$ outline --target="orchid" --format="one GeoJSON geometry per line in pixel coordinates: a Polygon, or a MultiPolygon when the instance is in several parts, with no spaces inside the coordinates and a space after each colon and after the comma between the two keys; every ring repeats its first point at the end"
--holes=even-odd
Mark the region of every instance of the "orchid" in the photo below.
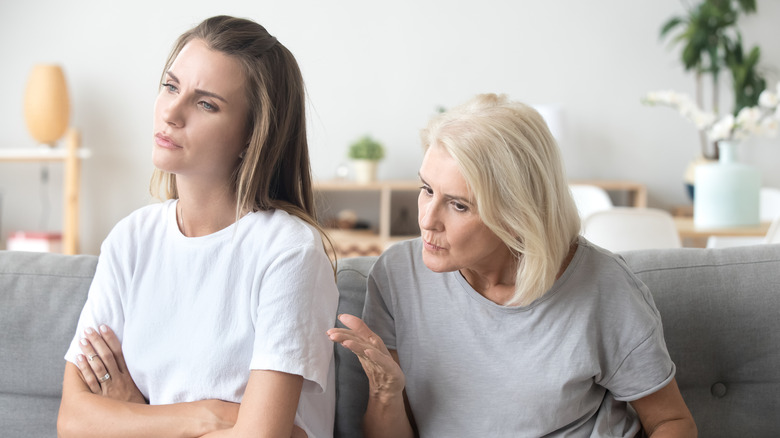
{"type": "Polygon", "coordinates": [[[669,90],[650,92],[641,100],[646,104],[667,106],[676,109],[680,115],[692,121],[698,129],[705,132],[710,140],[714,142],[722,140],[740,140],[755,136],[763,136],[773,138],[777,135],[780,124],[780,82],[774,90],[766,89],[759,96],[758,105],[741,109],[736,116],[728,114],[719,118],[715,113],[702,110],[689,96],[669,90]]]}

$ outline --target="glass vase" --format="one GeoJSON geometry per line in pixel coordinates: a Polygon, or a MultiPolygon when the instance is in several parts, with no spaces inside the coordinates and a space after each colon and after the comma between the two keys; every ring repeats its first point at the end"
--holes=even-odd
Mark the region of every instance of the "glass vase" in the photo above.
{"type": "Polygon", "coordinates": [[[722,228],[744,226],[754,226],[759,224],[759,194],[761,182],[760,172],[755,167],[737,161],[737,152],[740,145],[740,141],[728,140],[722,140],[718,142],[719,162],[698,166],[695,172],[694,225],[701,228],[722,228]]]}

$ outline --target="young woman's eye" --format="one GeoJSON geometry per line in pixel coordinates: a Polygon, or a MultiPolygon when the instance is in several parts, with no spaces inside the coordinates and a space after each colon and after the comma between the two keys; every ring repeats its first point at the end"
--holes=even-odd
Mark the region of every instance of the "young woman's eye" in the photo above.
{"type": "Polygon", "coordinates": [[[178,91],[177,87],[174,85],[170,83],[163,83],[162,86],[164,88],[169,92],[173,93],[177,91],[178,91]]]}
{"type": "Polygon", "coordinates": [[[433,195],[433,191],[432,190],[429,186],[424,185],[420,187],[420,190],[424,193],[429,196],[431,196],[433,195]]]}
{"type": "Polygon", "coordinates": [[[204,110],[212,112],[217,110],[218,109],[216,106],[209,103],[205,101],[200,101],[199,103],[204,110]]]}

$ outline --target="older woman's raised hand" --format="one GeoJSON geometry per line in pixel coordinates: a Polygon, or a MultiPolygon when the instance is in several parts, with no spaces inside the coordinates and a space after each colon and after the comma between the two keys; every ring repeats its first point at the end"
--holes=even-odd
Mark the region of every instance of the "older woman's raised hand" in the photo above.
{"type": "Polygon", "coordinates": [[[405,377],[397,361],[397,356],[389,351],[380,337],[370,330],[366,324],[358,317],[347,314],[341,314],[338,319],[349,329],[337,328],[330,329],[327,333],[332,341],[340,344],[357,355],[368,378],[371,391],[375,393],[394,395],[402,392],[405,386],[405,377]]]}

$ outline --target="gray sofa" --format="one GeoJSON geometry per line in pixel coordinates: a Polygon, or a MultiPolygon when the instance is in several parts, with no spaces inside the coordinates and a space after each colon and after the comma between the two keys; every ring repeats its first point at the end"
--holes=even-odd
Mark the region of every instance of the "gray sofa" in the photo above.
{"type": "MultiPolygon", "coordinates": [[[[678,367],[677,379],[684,397],[695,418],[702,437],[777,437],[780,433],[780,245],[759,246],[710,250],[700,249],[647,250],[624,253],[624,257],[632,269],[651,289],[663,319],[668,348],[678,367]]],[[[96,257],[0,251],[0,437],[54,437],[64,363],[62,356],[71,336],[96,265],[96,257]]],[[[337,346],[337,402],[336,437],[360,437],[360,420],[366,397],[366,380],[354,355],[337,346]]],[[[341,295],[339,313],[361,313],[366,273],[375,259],[364,257],[339,261],[338,279],[341,295]]]]}

